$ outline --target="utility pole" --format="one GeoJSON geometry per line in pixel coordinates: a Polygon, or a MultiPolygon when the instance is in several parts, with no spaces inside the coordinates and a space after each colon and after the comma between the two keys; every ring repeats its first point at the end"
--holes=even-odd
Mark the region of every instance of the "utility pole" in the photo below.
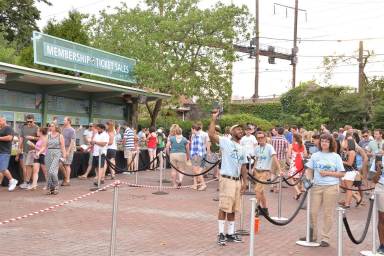
{"type": "Polygon", "coordinates": [[[295,11],[294,20],[294,36],[292,54],[293,55],[292,58],[293,58],[292,63],[292,88],[295,88],[296,82],[296,71],[297,59],[296,55],[298,50],[297,43],[297,37],[298,19],[298,0],[295,0],[295,8],[294,13],[295,11]]]}
{"type": "Polygon", "coordinates": [[[260,53],[259,36],[259,0],[256,0],[256,6],[255,11],[256,15],[255,34],[256,34],[255,41],[255,75],[254,94],[252,98],[255,100],[258,99],[259,95],[259,59],[260,53]]]}
{"type": "Polygon", "coordinates": [[[359,69],[358,86],[358,92],[361,94],[363,94],[364,90],[364,70],[363,53],[363,41],[360,41],[359,44],[359,55],[358,59],[359,65],[359,69]]]}

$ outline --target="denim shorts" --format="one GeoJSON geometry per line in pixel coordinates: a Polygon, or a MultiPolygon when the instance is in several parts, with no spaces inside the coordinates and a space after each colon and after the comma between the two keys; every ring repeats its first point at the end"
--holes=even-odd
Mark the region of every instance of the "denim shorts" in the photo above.
{"type": "Polygon", "coordinates": [[[2,172],[8,169],[10,158],[10,154],[0,154],[0,172],[2,172]]]}

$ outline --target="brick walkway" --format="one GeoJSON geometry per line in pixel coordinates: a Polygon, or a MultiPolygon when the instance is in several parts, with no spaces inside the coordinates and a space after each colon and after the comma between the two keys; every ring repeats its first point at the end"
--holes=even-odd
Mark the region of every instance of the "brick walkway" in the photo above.
{"type": "MultiPolygon", "coordinates": [[[[117,237],[117,255],[176,255],[180,256],[195,255],[248,255],[249,249],[248,237],[244,237],[244,243],[232,244],[222,247],[216,246],[217,220],[216,222],[217,202],[212,200],[216,193],[217,182],[211,182],[205,192],[197,192],[189,189],[179,190],[170,190],[168,195],[152,195],[153,189],[131,188],[125,185],[120,188],[117,237]]],[[[35,216],[9,224],[0,226],[0,237],[2,244],[0,255],[101,255],[109,255],[109,249],[112,203],[112,190],[110,189],[57,209],[52,212],[35,216]]],[[[295,245],[296,240],[305,233],[305,211],[301,211],[296,219],[287,226],[281,227],[272,225],[262,218],[260,231],[255,240],[255,255],[261,256],[286,255],[337,255],[336,240],[336,222],[333,229],[334,233],[331,248],[306,248],[295,245]]],[[[59,196],[46,196],[42,189],[35,191],[23,191],[19,189],[12,193],[6,192],[6,188],[0,189],[0,221],[42,209],[89,192],[91,181],[72,180],[72,186],[61,189],[59,196]]],[[[368,206],[348,210],[348,218],[355,235],[359,237],[365,223],[368,206]]],[[[371,248],[371,231],[368,235],[363,244],[357,246],[351,243],[344,231],[344,255],[359,256],[359,251],[371,248]]],[[[290,215],[299,204],[293,200],[293,189],[286,188],[283,195],[283,215],[290,215]]],[[[158,172],[144,172],[139,174],[139,184],[158,185],[158,172]]],[[[277,214],[277,194],[268,193],[269,207],[272,216],[277,214]]],[[[134,183],[134,176],[126,175],[118,175],[120,180],[134,183]]],[[[248,229],[250,203],[247,202],[246,228],[248,229]]],[[[185,178],[185,184],[191,184],[191,179],[185,178]]]]}

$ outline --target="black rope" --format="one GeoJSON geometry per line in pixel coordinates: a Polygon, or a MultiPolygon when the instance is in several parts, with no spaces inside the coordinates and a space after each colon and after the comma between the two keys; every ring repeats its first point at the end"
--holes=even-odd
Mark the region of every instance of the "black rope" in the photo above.
{"type": "MultiPolygon", "coordinates": [[[[158,158],[160,153],[157,155],[156,156],[152,161],[151,160],[145,169],[148,170],[155,170],[157,166],[153,168],[151,168],[151,164],[152,165],[154,161],[159,160],[159,158],[158,158]]],[[[139,159],[142,164],[145,165],[143,158],[141,154],[139,154],[139,159]]]]}
{"type": "MultiPolygon", "coordinates": [[[[158,160],[158,154],[152,161],[148,163],[148,165],[142,168],[136,169],[138,170],[132,170],[132,171],[125,169],[123,169],[115,165],[107,159],[107,163],[109,167],[116,171],[118,173],[129,172],[133,173],[142,171],[151,170],[155,170],[149,168],[154,161],[158,160]]],[[[140,155],[139,156],[140,158],[140,155]]]]}
{"type": "Polygon", "coordinates": [[[167,153],[166,157],[169,161],[170,164],[173,169],[182,174],[189,177],[196,177],[201,176],[206,174],[214,168],[220,163],[220,160],[215,163],[214,164],[214,165],[209,168],[205,171],[199,174],[189,174],[182,171],[175,167],[170,160],[170,158],[168,154],[167,153]]]}
{"type": "Polygon", "coordinates": [[[284,178],[283,179],[284,182],[289,186],[293,187],[299,184],[302,180],[302,175],[299,179],[298,177],[296,181],[293,182],[295,183],[290,183],[289,181],[284,178]]]}
{"type": "Polygon", "coordinates": [[[343,190],[355,191],[359,192],[370,191],[374,189],[376,188],[374,187],[364,189],[358,188],[357,189],[349,188],[348,188],[340,185],[340,188],[345,189],[343,190]]]}
{"type": "MultiPolygon", "coordinates": [[[[352,233],[346,216],[343,217],[343,222],[347,232],[348,236],[353,243],[356,244],[360,244],[365,240],[371,220],[373,210],[374,200],[372,199],[370,199],[370,205],[369,209],[368,216],[365,227],[362,234],[360,238],[358,239],[355,238],[352,233]]],[[[375,228],[377,227],[373,227],[371,228],[375,228]]]]}
{"type": "Polygon", "coordinates": [[[270,185],[277,184],[279,183],[278,179],[280,179],[280,176],[276,176],[276,178],[274,180],[265,182],[263,181],[261,181],[249,173],[248,172],[248,177],[254,182],[266,185],[270,185]]]}
{"type": "Polygon", "coordinates": [[[210,164],[217,165],[218,162],[220,162],[220,158],[217,162],[211,162],[207,160],[204,158],[202,160],[207,163],[210,164]]]}
{"type": "Polygon", "coordinates": [[[259,204],[258,209],[266,219],[266,220],[275,225],[279,226],[283,226],[287,225],[294,220],[300,211],[300,210],[304,204],[306,198],[308,194],[309,190],[305,190],[307,191],[305,192],[298,207],[293,214],[288,220],[284,221],[276,221],[270,218],[260,206],[259,204]]]}
{"type": "MultiPolygon", "coordinates": [[[[297,171],[292,175],[286,178],[284,178],[284,180],[288,180],[293,178],[298,174],[301,172],[305,173],[304,172],[304,168],[302,168],[302,169],[297,171]]],[[[303,174],[302,174],[300,178],[301,178],[303,174]]]]}

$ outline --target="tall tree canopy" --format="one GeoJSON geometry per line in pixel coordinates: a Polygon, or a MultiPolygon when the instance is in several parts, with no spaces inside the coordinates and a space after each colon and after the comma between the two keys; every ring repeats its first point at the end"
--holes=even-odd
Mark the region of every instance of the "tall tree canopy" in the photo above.
{"type": "MultiPolygon", "coordinates": [[[[33,30],[39,30],[35,21],[40,19],[40,11],[36,8],[35,4],[36,0],[0,0],[0,32],[3,32],[5,39],[9,42],[15,42],[17,46],[17,50],[22,48],[30,43],[33,30]]],[[[37,2],[43,2],[49,5],[51,3],[47,0],[37,0],[37,2]]]]}
{"type": "MultiPolygon", "coordinates": [[[[226,6],[220,3],[209,9],[198,9],[198,0],[148,0],[135,8],[129,9],[124,3],[112,13],[103,10],[99,18],[94,18],[92,29],[92,44],[96,47],[138,60],[135,71],[138,81],[138,86],[149,88],[162,92],[170,93],[176,96],[183,95],[190,97],[197,96],[201,102],[211,102],[215,100],[229,100],[231,95],[232,64],[236,59],[236,55],[232,45],[234,41],[240,38],[249,38],[247,31],[250,20],[248,11],[246,7],[237,7],[233,5],[226,6]]],[[[151,118],[156,118],[156,114],[151,114],[151,118]]],[[[159,103],[155,106],[159,109],[159,103]]]]}

